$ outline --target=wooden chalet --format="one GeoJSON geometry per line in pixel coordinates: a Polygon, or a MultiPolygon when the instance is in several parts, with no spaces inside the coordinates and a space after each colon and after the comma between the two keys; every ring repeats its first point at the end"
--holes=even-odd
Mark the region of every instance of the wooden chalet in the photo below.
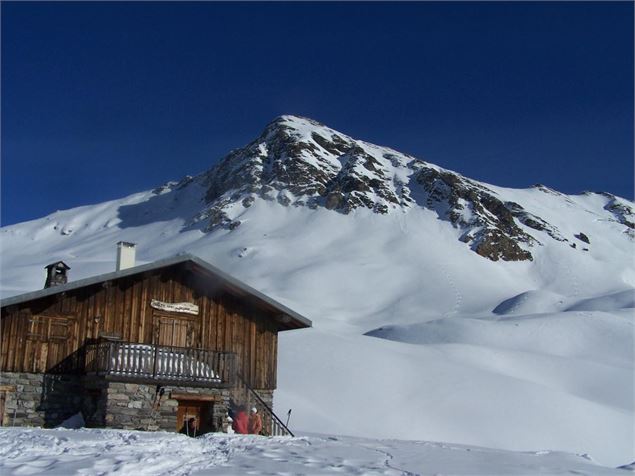
{"type": "Polygon", "coordinates": [[[67,282],[65,274],[69,267],[61,262],[50,265],[49,274],[54,271],[57,284],[38,291],[4,299],[1,304],[0,421],[2,425],[54,426],[80,411],[87,426],[192,432],[184,423],[194,417],[196,432],[227,430],[227,411],[234,405],[256,406],[260,411],[266,434],[289,434],[288,428],[272,412],[273,392],[276,386],[278,332],[311,327],[309,320],[197,257],[185,254],[81,280],[67,282]]]}

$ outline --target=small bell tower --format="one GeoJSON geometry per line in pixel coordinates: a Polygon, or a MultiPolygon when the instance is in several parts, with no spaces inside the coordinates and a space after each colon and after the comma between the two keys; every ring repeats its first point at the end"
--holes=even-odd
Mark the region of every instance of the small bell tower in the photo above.
{"type": "Polygon", "coordinates": [[[68,279],[67,271],[71,269],[70,267],[66,265],[63,261],[58,261],[45,266],[45,268],[47,271],[47,275],[45,284],[44,288],[48,288],[54,286],[65,284],[67,283],[68,279]]]}

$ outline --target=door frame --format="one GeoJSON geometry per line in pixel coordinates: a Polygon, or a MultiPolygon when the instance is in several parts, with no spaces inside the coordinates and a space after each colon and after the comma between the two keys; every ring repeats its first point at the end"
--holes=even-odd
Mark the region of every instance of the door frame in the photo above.
{"type": "Polygon", "coordinates": [[[182,399],[177,399],[178,404],[177,408],[176,431],[183,432],[188,418],[194,416],[196,419],[196,436],[213,431],[215,423],[212,420],[214,412],[215,399],[182,399]]]}

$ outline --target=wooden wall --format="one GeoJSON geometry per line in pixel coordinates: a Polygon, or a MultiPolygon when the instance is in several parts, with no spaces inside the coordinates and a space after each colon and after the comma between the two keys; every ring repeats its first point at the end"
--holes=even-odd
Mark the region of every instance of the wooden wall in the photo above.
{"type": "Polygon", "coordinates": [[[238,298],[212,285],[209,278],[182,267],[171,267],[149,273],[98,284],[2,309],[0,370],[14,372],[45,372],[75,351],[87,341],[105,335],[117,336],[124,341],[152,344],[165,344],[167,330],[173,328],[180,334],[173,336],[172,345],[181,342],[188,346],[212,350],[234,352],[238,354],[239,368],[248,383],[255,389],[276,389],[277,333],[281,328],[270,313],[255,307],[245,298],[238,298]],[[198,316],[158,311],[150,307],[151,298],[166,302],[192,302],[200,307],[198,316]]]}

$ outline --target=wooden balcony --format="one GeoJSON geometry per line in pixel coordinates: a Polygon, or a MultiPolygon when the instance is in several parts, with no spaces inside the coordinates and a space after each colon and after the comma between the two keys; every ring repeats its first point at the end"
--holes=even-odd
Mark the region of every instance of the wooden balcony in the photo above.
{"type": "Polygon", "coordinates": [[[236,363],[237,357],[234,353],[179,347],[160,346],[118,341],[102,341],[102,342],[87,344],[85,348],[84,372],[88,375],[101,375],[111,380],[163,384],[206,387],[232,387],[236,381],[236,363]]]}

